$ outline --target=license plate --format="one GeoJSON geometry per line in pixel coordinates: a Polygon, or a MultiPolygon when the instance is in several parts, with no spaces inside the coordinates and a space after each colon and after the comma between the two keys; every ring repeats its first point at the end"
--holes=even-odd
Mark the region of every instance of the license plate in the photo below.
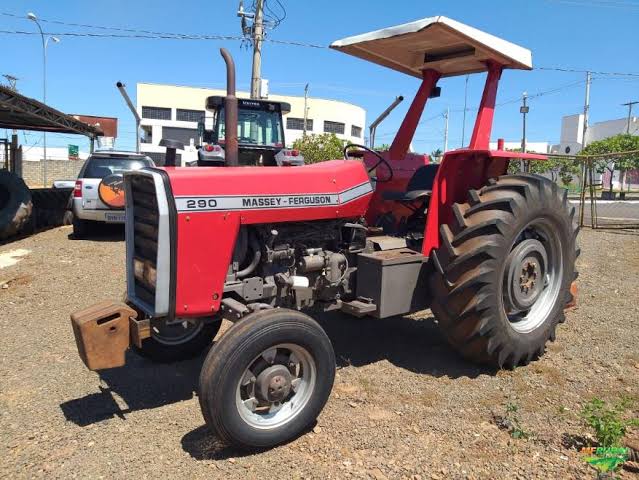
{"type": "Polygon", "coordinates": [[[124,222],[125,216],[124,212],[120,212],[118,213],[106,213],[105,220],[108,222],[124,222]]]}

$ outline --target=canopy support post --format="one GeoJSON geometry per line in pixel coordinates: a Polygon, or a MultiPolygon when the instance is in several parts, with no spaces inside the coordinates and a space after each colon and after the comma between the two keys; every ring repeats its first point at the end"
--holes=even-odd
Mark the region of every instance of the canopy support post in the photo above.
{"type": "Polygon", "coordinates": [[[494,115],[496,96],[499,82],[504,66],[492,60],[487,60],[486,64],[488,68],[488,73],[480,105],[478,111],[469,148],[471,149],[488,150],[494,115]]]}
{"type": "Polygon", "coordinates": [[[389,158],[400,160],[404,158],[407,153],[427,101],[438,81],[441,75],[438,71],[431,69],[425,69],[423,72],[423,79],[414,99],[410,106],[390,148],[389,158]]]}

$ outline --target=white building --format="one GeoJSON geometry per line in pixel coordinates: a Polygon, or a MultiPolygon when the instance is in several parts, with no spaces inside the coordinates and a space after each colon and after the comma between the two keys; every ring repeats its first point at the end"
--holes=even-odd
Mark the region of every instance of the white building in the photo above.
{"type": "MultiPolygon", "coordinates": [[[[582,149],[583,143],[583,136],[584,114],[576,114],[562,117],[560,144],[553,145],[552,150],[553,153],[567,154],[576,154],[582,149]]],[[[603,139],[630,131],[629,132],[634,135],[639,135],[639,118],[635,117],[631,117],[630,122],[626,116],[625,118],[610,120],[589,124],[586,134],[587,143],[603,139]]]]}
{"type": "MultiPolygon", "coordinates": [[[[186,145],[181,157],[182,162],[196,160],[197,123],[204,116],[206,129],[214,128],[212,113],[205,111],[206,98],[210,96],[225,96],[225,90],[147,83],[137,83],[137,110],[142,119],[141,124],[142,134],[141,151],[160,163],[164,160],[165,148],[158,145],[162,138],[173,138],[181,141],[186,145]]],[[[366,122],[366,113],[364,109],[351,103],[333,100],[308,97],[306,101],[307,111],[307,134],[335,133],[338,137],[354,143],[364,143],[363,133],[366,122]]],[[[287,146],[291,146],[294,141],[302,136],[304,123],[304,107],[305,101],[303,96],[275,95],[270,94],[267,100],[285,102],[290,105],[291,111],[284,115],[284,133],[287,146]]],[[[250,98],[249,92],[237,92],[238,98],[250,98]]]]}
{"type": "MultiPolygon", "coordinates": [[[[545,154],[550,152],[550,146],[549,142],[527,142],[526,149],[528,153],[536,153],[545,154]]],[[[504,150],[516,150],[521,149],[521,141],[504,141],[504,150]]],[[[490,142],[489,149],[497,149],[497,142],[490,142]]]]}

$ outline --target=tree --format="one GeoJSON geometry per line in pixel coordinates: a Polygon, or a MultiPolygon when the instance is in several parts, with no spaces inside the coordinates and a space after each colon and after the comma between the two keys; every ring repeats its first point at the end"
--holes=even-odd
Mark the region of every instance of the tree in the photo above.
{"type": "Polygon", "coordinates": [[[296,140],[293,144],[293,148],[299,150],[304,157],[306,163],[310,164],[335,159],[339,159],[343,158],[343,150],[345,141],[338,138],[335,134],[329,133],[307,135],[296,140]]]}
{"type": "Polygon", "coordinates": [[[438,148],[438,149],[435,150],[431,152],[430,156],[432,161],[438,163],[439,163],[443,154],[442,150],[438,148]]]}
{"type": "MultiPolygon", "coordinates": [[[[553,182],[560,180],[566,186],[570,184],[575,176],[579,173],[579,163],[572,159],[568,159],[550,156],[547,160],[533,160],[529,161],[529,173],[542,175],[547,173],[553,182]]],[[[508,169],[508,173],[513,174],[520,172],[520,162],[516,159],[511,159],[508,169]]],[[[521,149],[509,150],[514,151],[521,152],[521,149]]]]}
{"type": "Polygon", "coordinates": [[[591,143],[580,152],[580,155],[596,155],[616,153],[621,153],[618,155],[608,156],[595,160],[595,167],[598,173],[602,173],[607,169],[610,173],[610,183],[609,188],[611,193],[613,188],[613,176],[614,170],[619,170],[621,191],[625,189],[626,172],[630,170],[639,168],[639,153],[629,154],[622,153],[639,150],[639,136],[628,134],[620,134],[597,141],[591,143]]]}

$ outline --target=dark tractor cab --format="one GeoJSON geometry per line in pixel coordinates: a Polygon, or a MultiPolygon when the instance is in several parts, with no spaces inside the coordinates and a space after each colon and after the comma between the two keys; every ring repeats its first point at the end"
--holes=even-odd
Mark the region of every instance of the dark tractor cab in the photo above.
{"type": "MultiPolygon", "coordinates": [[[[282,115],[290,111],[289,103],[249,99],[238,99],[238,118],[237,123],[238,151],[238,164],[245,166],[257,166],[298,165],[303,164],[303,158],[296,150],[286,149],[285,144],[283,121],[282,115]]],[[[213,112],[213,130],[205,130],[201,124],[202,142],[198,151],[198,166],[225,166],[225,129],[224,96],[211,96],[207,98],[206,109],[213,112]]]]}

